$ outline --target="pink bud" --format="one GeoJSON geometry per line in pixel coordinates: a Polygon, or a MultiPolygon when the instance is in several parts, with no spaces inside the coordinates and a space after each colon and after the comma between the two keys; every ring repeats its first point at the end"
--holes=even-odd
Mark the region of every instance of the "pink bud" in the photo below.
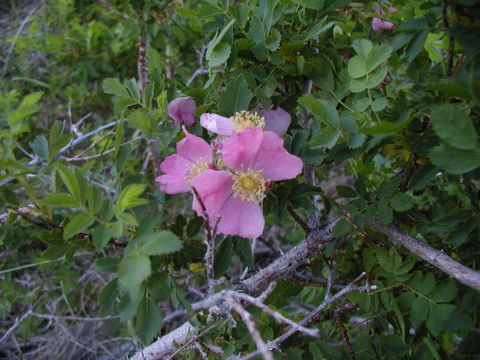
{"type": "Polygon", "coordinates": [[[265,130],[275,132],[278,136],[282,137],[285,135],[290,125],[292,120],[290,114],[282,108],[278,107],[274,110],[272,110],[273,105],[271,105],[268,110],[262,110],[258,112],[260,116],[265,118],[265,130]]]}
{"type": "Polygon", "coordinates": [[[374,17],[372,20],[372,24],[371,26],[374,31],[377,31],[382,29],[386,29],[390,30],[394,28],[396,26],[391,22],[386,21],[379,19],[381,18],[374,17]]]}
{"type": "Polygon", "coordinates": [[[386,14],[385,13],[384,10],[379,7],[376,7],[374,11],[379,14],[382,15],[386,14]]]}
{"type": "Polygon", "coordinates": [[[183,97],[172,100],[168,105],[167,113],[176,123],[178,122],[182,123],[186,126],[189,127],[193,125],[195,121],[195,115],[196,105],[193,99],[189,97],[183,97]]]}
{"type": "Polygon", "coordinates": [[[399,10],[394,7],[390,7],[389,10],[390,13],[392,13],[399,12],[397,11],[399,10]]]}

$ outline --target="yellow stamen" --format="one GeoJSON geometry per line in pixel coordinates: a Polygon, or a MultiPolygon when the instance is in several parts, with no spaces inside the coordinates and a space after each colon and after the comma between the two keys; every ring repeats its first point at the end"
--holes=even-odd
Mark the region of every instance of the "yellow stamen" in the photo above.
{"type": "Polygon", "coordinates": [[[256,170],[250,169],[244,173],[240,173],[233,175],[234,183],[232,187],[233,191],[233,196],[241,198],[243,200],[256,202],[262,200],[266,189],[265,185],[267,181],[263,176],[263,170],[256,170]]]}
{"type": "Polygon", "coordinates": [[[250,112],[242,110],[242,111],[238,112],[230,118],[236,131],[239,132],[249,126],[256,126],[264,128],[265,124],[265,118],[261,117],[255,112],[250,112]]]}
{"type": "Polygon", "coordinates": [[[190,183],[193,178],[201,174],[210,168],[210,165],[205,158],[206,157],[200,157],[197,161],[197,162],[191,165],[188,175],[184,178],[187,183],[190,183]]]}

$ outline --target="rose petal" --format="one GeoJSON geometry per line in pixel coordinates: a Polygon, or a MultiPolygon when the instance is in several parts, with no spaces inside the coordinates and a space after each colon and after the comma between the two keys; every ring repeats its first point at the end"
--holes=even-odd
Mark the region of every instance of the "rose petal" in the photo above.
{"type": "Polygon", "coordinates": [[[264,227],[264,219],[262,211],[258,203],[248,201],[244,201],[237,197],[232,196],[226,200],[220,212],[221,217],[218,228],[218,233],[229,235],[235,235],[247,238],[255,238],[262,235],[264,227]]]}
{"type": "Polygon", "coordinates": [[[185,179],[188,174],[190,166],[193,164],[191,161],[177,154],[174,154],[169,156],[161,163],[160,168],[164,174],[159,176],[154,179],[161,184],[160,189],[164,192],[170,194],[175,194],[189,191],[190,187],[186,182],[185,179]]]}
{"type": "Polygon", "coordinates": [[[395,26],[393,23],[386,21],[380,19],[376,17],[375,16],[372,20],[372,26],[371,26],[374,31],[377,31],[381,29],[386,29],[390,30],[394,28],[395,26]]]}
{"type": "MultiPolygon", "coordinates": [[[[224,171],[208,170],[192,179],[191,186],[196,189],[205,206],[208,213],[209,219],[211,222],[215,222],[225,201],[231,196],[232,192],[233,179],[228,172],[224,171]]],[[[198,216],[203,216],[203,211],[198,199],[194,199],[192,208],[196,212],[198,216]]]]}
{"type": "Polygon", "coordinates": [[[203,157],[207,162],[211,163],[213,158],[212,153],[210,146],[206,141],[201,138],[190,133],[184,129],[186,137],[177,143],[177,153],[193,162],[197,162],[199,158],[203,157]]]}
{"type": "Polygon", "coordinates": [[[249,126],[240,132],[239,133],[233,132],[231,136],[223,142],[223,160],[228,167],[234,170],[245,170],[252,167],[254,161],[263,140],[264,132],[260,127],[249,126]]]}
{"type": "Polygon", "coordinates": [[[169,116],[175,120],[175,122],[180,122],[184,124],[188,127],[193,125],[195,121],[195,115],[196,105],[193,99],[186,97],[182,97],[172,100],[168,105],[167,112],[169,116]]]}
{"type": "Polygon", "coordinates": [[[262,169],[264,178],[276,181],[277,180],[291,179],[297,176],[302,170],[303,164],[301,159],[287,152],[283,145],[283,139],[273,132],[266,131],[264,134],[263,140],[257,154],[252,168],[256,170],[262,169]]]}
{"type": "Polygon", "coordinates": [[[231,120],[225,117],[221,116],[217,114],[207,113],[201,114],[200,121],[201,125],[208,130],[219,135],[230,136],[234,130],[233,124],[232,124],[231,120]]]}
{"type": "Polygon", "coordinates": [[[282,108],[278,106],[276,110],[272,110],[273,104],[269,110],[263,110],[259,111],[259,115],[265,118],[265,130],[274,132],[281,137],[285,135],[290,125],[292,120],[290,114],[282,108]]]}

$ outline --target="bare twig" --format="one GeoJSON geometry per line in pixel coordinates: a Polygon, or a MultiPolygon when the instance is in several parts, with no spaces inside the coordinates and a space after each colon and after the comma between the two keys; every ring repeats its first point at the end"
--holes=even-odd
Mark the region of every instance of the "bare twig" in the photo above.
{"type": "Polygon", "coordinates": [[[220,319],[214,323],[209,326],[204,330],[198,334],[192,337],[190,340],[180,347],[173,353],[164,360],[169,360],[174,358],[175,356],[179,354],[189,346],[193,343],[197,342],[198,338],[199,339],[217,327],[221,324],[227,320],[225,319],[220,319]]]}
{"type": "MultiPolygon", "coordinates": [[[[324,310],[330,305],[341,298],[347,294],[351,292],[369,292],[377,289],[376,285],[367,285],[359,287],[355,286],[356,283],[362,279],[365,275],[365,273],[362,273],[351,283],[331,297],[325,300],[314,310],[306,316],[303,320],[299,322],[299,325],[307,326],[324,310]]],[[[280,344],[298,331],[294,328],[290,328],[290,329],[280,336],[273,340],[267,344],[269,350],[278,349],[280,344]]],[[[257,351],[236,359],[241,360],[250,360],[260,355],[261,354],[257,351]]]]}
{"type": "Polygon", "coordinates": [[[256,326],[253,316],[242,307],[241,304],[234,300],[233,298],[229,297],[226,302],[231,307],[239,314],[246,325],[249,332],[257,347],[259,355],[260,355],[266,360],[274,360],[272,353],[270,352],[262,338],[256,326]]]}
{"type": "Polygon", "coordinates": [[[14,323],[5,333],[0,339],[0,343],[1,343],[7,339],[15,330],[26,318],[32,314],[32,312],[33,311],[29,310],[19,318],[16,319],[14,323]]]}
{"type": "Polygon", "coordinates": [[[69,151],[73,149],[81,143],[87,139],[99,133],[104,130],[112,127],[118,124],[118,121],[115,121],[108,123],[99,127],[98,128],[87,133],[75,139],[73,139],[59,151],[57,155],[62,155],[68,151],[69,151]]]}
{"type": "MultiPolygon", "coordinates": [[[[115,151],[115,147],[100,153],[88,156],[79,157],[75,156],[70,158],[64,157],[63,159],[66,161],[70,162],[83,161],[87,161],[101,157],[109,154],[115,151]]],[[[143,140],[144,138],[143,136],[139,136],[137,137],[120,144],[120,147],[123,146],[143,140]]]]}
{"type": "Polygon", "coordinates": [[[212,231],[209,217],[208,212],[202,198],[195,187],[192,187],[192,190],[195,196],[201,207],[204,219],[205,233],[204,243],[206,246],[205,259],[206,271],[208,286],[208,294],[212,295],[214,291],[214,244],[215,238],[218,225],[220,218],[218,218],[212,231]]]}
{"type": "Polygon", "coordinates": [[[249,295],[232,291],[225,292],[229,297],[239,301],[243,301],[248,303],[258,308],[266,313],[270,315],[276,320],[281,323],[287,324],[294,328],[298,331],[303,333],[308,336],[315,337],[319,336],[317,329],[310,329],[306,328],[287,318],[278,312],[265,305],[259,298],[255,298],[249,295]]]}
{"type": "Polygon", "coordinates": [[[367,219],[366,224],[373,229],[385,235],[393,242],[404,247],[411,252],[417,255],[423,259],[456,279],[460,282],[480,292],[480,273],[477,272],[461,264],[450,257],[440,250],[440,251],[433,248],[428,245],[417,240],[403,231],[393,226],[386,226],[377,221],[368,221],[367,219]]]}
{"type": "Polygon", "coordinates": [[[292,206],[288,206],[287,209],[287,210],[291,215],[296,222],[300,225],[306,234],[308,234],[309,233],[311,229],[310,228],[307,224],[294,209],[292,206]]]}

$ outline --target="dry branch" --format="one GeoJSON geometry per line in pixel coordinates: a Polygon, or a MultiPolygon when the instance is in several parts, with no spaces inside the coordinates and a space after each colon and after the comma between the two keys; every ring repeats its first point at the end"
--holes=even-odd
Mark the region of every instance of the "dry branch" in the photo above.
{"type": "Polygon", "coordinates": [[[477,272],[459,263],[447,255],[441,250],[437,250],[428,245],[417,240],[403,231],[394,226],[387,226],[382,224],[377,221],[366,221],[367,225],[376,231],[385,235],[396,244],[402,246],[411,252],[415,254],[444,272],[456,279],[460,282],[480,292],[480,273],[477,272]]]}

